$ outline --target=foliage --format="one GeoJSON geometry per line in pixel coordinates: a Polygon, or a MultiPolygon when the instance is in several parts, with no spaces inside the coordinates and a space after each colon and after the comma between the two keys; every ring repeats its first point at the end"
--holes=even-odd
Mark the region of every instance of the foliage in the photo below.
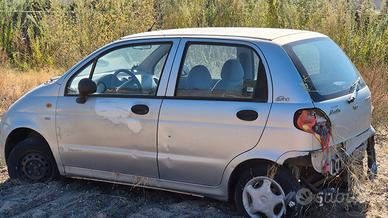
{"type": "Polygon", "coordinates": [[[0,16],[0,45],[14,65],[22,69],[30,67],[53,66],[62,66],[67,67],[73,64],[81,58],[102,45],[126,35],[147,30],[154,22],[154,2],[151,0],[140,1],[136,0],[122,0],[118,1],[106,0],[74,0],[69,3],[60,3],[65,1],[54,0],[50,1],[46,0],[19,1],[15,0],[0,0],[0,13],[4,16],[0,16]]]}
{"type": "Polygon", "coordinates": [[[369,0],[363,0],[356,6],[356,1],[338,0],[334,1],[318,0],[218,0],[107,0],[74,0],[70,1],[52,0],[0,0],[0,61],[9,60],[16,66],[20,68],[39,67],[44,66],[69,67],[81,58],[102,45],[126,35],[138,32],[146,31],[152,27],[159,29],[191,27],[226,26],[271,27],[303,29],[317,31],[328,35],[338,43],[359,66],[388,63],[388,16],[374,11],[373,6],[369,0]]]}
{"type": "Polygon", "coordinates": [[[68,68],[97,48],[107,43],[129,34],[158,29],[193,27],[235,26],[289,28],[310,30],[320,32],[329,36],[339,44],[362,72],[373,92],[373,96],[379,96],[373,100],[379,104],[378,111],[386,111],[380,116],[385,117],[387,107],[388,35],[388,9],[385,5],[380,14],[375,11],[371,0],[360,0],[356,1],[342,0],[327,1],[323,0],[168,0],[0,0],[0,70],[6,66],[14,67],[24,70],[32,68],[39,69],[43,67],[60,68],[68,68]]]}
{"type": "Polygon", "coordinates": [[[221,26],[277,27],[284,28],[303,29],[320,32],[329,36],[337,42],[358,65],[388,64],[388,16],[376,12],[370,2],[365,0],[356,5],[355,1],[337,0],[338,1],[315,0],[286,0],[282,1],[276,0],[246,0],[242,1],[234,0],[201,0],[197,1],[183,0],[167,0],[164,7],[165,14],[162,28],[189,27],[221,26]]]}

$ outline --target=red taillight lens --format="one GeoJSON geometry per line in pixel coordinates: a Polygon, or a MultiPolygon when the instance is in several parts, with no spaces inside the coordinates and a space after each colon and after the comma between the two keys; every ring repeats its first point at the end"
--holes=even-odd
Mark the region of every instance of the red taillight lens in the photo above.
{"type": "Polygon", "coordinates": [[[322,165],[323,169],[322,170],[326,176],[329,171],[329,148],[331,133],[331,124],[329,119],[324,112],[318,109],[303,109],[297,111],[294,116],[294,123],[295,127],[301,130],[312,134],[318,140],[321,145],[324,156],[323,155],[322,165]]]}

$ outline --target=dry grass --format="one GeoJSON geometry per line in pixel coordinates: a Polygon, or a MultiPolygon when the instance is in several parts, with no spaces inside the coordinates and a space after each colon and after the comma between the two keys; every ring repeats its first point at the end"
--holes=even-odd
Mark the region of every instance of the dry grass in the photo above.
{"type": "Polygon", "coordinates": [[[371,183],[367,178],[366,170],[367,168],[366,164],[367,162],[366,157],[364,160],[364,164],[363,168],[357,169],[352,176],[352,180],[354,181],[353,188],[353,192],[358,202],[363,203],[364,206],[361,207],[361,212],[366,214],[368,218],[369,217],[383,217],[388,215],[388,206],[386,202],[388,198],[388,191],[387,187],[388,179],[388,168],[385,163],[388,159],[388,150],[387,137],[388,135],[387,128],[381,127],[377,130],[376,144],[375,146],[377,159],[378,169],[378,173],[376,178],[371,183]]]}
{"type": "MultiPolygon", "coordinates": [[[[359,215],[364,214],[368,217],[380,217],[388,214],[388,205],[385,203],[388,198],[388,191],[387,187],[388,179],[388,167],[384,164],[388,159],[388,154],[387,135],[388,137],[387,127],[379,126],[376,133],[376,144],[375,146],[377,159],[378,169],[378,173],[376,178],[372,182],[368,180],[367,171],[367,161],[366,154],[362,164],[362,165],[353,164],[352,170],[351,174],[352,180],[352,185],[351,190],[355,196],[355,200],[360,204],[358,209],[360,213],[359,215]]],[[[352,205],[346,205],[349,209],[352,205]]]]}
{"type": "Polygon", "coordinates": [[[383,66],[368,67],[370,68],[361,67],[360,70],[370,89],[372,93],[372,103],[374,108],[373,115],[373,121],[376,126],[386,125],[388,118],[388,66],[381,65],[383,66]]]}
{"type": "Polygon", "coordinates": [[[48,80],[54,76],[59,75],[64,72],[59,70],[49,69],[31,70],[23,72],[18,71],[10,69],[5,69],[0,67],[0,77],[1,75],[0,84],[0,115],[4,113],[8,109],[11,104],[23,95],[28,91],[40,84],[48,80]]]}
{"type": "Polygon", "coordinates": [[[378,165],[378,175],[374,182],[366,182],[362,183],[359,190],[360,198],[364,200],[367,204],[367,217],[384,217],[388,216],[388,206],[387,202],[388,198],[388,168],[387,164],[388,158],[388,128],[380,128],[377,132],[376,152],[378,165]]]}

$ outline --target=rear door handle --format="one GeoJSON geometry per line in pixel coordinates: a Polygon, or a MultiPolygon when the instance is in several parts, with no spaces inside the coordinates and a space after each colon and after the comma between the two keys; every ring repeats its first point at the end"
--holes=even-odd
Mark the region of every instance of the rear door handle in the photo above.
{"type": "Polygon", "coordinates": [[[131,110],[132,112],[139,115],[144,115],[148,113],[149,111],[149,107],[146,105],[142,104],[138,104],[133,106],[132,105],[131,110]]]}
{"type": "Polygon", "coordinates": [[[257,119],[258,117],[258,113],[256,111],[252,110],[241,110],[239,111],[238,111],[236,115],[240,120],[249,121],[253,121],[257,119]]]}

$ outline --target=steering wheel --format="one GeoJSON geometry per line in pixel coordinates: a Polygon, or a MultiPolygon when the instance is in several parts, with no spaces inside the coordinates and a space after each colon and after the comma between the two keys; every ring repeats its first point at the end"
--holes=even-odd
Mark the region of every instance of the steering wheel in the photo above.
{"type": "Polygon", "coordinates": [[[112,74],[117,78],[120,73],[124,73],[128,75],[129,75],[129,79],[118,87],[117,87],[116,91],[119,93],[121,91],[126,91],[134,89],[134,88],[140,91],[142,90],[142,86],[140,82],[135,75],[130,70],[124,69],[120,69],[114,72],[116,73],[112,74]]]}

